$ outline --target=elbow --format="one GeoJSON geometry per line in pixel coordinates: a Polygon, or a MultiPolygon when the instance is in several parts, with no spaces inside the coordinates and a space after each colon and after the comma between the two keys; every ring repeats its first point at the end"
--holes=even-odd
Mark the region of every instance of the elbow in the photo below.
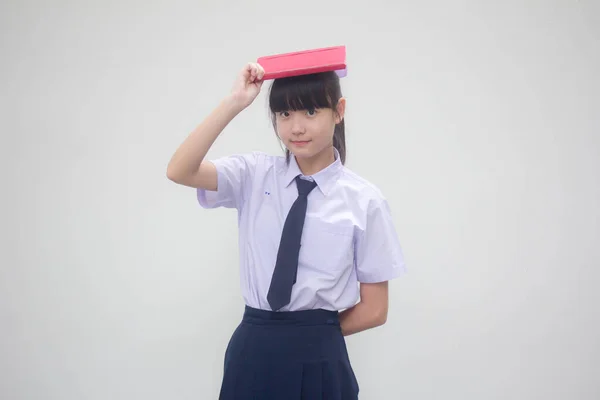
{"type": "Polygon", "coordinates": [[[387,281],[374,283],[361,283],[361,303],[363,303],[368,316],[366,320],[374,327],[383,325],[387,322],[388,308],[388,285],[387,281]]]}
{"type": "Polygon", "coordinates": [[[169,169],[167,169],[166,176],[170,181],[177,182],[176,177],[173,172],[169,169]]]}
{"type": "Polygon", "coordinates": [[[387,313],[386,311],[382,311],[378,313],[377,313],[375,318],[375,322],[376,326],[380,326],[384,325],[387,321],[387,313]]]}
{"type": "Polygon", "coordinates": [[[166,176],[168,179],[176,183],[180,183],[181,181],[181,177],[180,175],[173,166],[169,164],[168,168],[167,166],[166,176]]]}
{"type": "Polygon", "coordinates": [[[384,325],[387,321],[388,312],[387,307],[378,307],[373,314],[373,325],[376,327],[384,325]]]}

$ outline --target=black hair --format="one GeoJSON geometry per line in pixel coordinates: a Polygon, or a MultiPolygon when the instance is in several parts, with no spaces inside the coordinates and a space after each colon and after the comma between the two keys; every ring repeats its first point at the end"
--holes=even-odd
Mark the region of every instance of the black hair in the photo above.
{"type": "MultiPolygon", "coordinates": [[[[277,132],[276,123],[276,115],[281,112],[288,111],[306,110],[324,108],[329,108],[336,112],[336,107],[342,95],[339,76],[333,71],[327,72],[275,79],[271,87],[269,95],[269,105],[273,127],[277,132]]],[[[342,164],[344,164],[346,159],[345,124],[343,119],[335,126],[333,138],[333,146],[338,150],[342,164]]],[[[286,161],[289,162],[290,152],[286,148],[286,161]]]]}

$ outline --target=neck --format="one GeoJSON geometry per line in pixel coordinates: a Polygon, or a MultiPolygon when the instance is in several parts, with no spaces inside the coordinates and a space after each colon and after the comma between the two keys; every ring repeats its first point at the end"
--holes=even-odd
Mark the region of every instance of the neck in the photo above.
{"type": "Polygon", "coordinates": [[[328,147],[319,153],[311,157],[302,158],[296,157],[297,164],[303,175],[312,175],[324,169],[330,165],[335,161],[335,153],[333,147],[328,147]]]}

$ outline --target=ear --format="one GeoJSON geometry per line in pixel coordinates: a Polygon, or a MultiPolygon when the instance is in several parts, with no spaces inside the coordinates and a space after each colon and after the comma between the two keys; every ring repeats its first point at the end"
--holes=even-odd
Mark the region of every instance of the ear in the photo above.
{"type": "Polygon", "coordinates": [[[345,112],[346,103],[346,99],[342,97],[343,98],[340,98],[336,107],[335,123],[338,124],[343,120],[345,112]]]}

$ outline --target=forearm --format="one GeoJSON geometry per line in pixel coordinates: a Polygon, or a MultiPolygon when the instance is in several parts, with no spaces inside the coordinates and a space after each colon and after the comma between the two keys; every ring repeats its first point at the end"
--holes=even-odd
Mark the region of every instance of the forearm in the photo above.
{"type": "Polygon", "coordinates": [[[339,316],[342,332],[344,336],[346,336],[370,329],[382,325],[386,322],[387,316],[385,310],[363,302],[360,302],[352,307],[341,312],[339,316]]]}
{"type": "Polygon", "coordinates": [[[169,163],[167,174],[174,179],[189,176],[196,173],[209,150],[219,135],[232,120],[237,115],[242,111],[244,107],[239,105],[232,97],[226,97],[211,113],[203,122],[194,129],[179,147],[173,155],[169,163]]]}

